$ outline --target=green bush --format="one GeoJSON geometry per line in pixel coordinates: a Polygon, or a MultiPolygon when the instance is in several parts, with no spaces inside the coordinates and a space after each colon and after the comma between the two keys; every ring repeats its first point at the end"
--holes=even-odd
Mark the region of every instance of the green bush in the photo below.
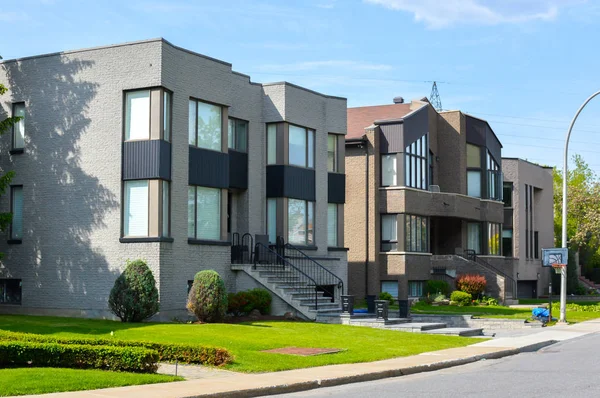
{"type": "Polygon", "coordinates": [[[453,303],[454,302],[459,306],[468,306],[472,303],[472,298],[471,294],[465,292],[459,291],[455,291],[451,293],[450,299],[453,303]]]}
{"type": "Polygon", "coordinates": [[[271,295],[266,289],[256,288],[248,291],[249,295],[250,293],[251,301],[255,309],[259,310],[261,314],[266,315],[270,314],[271,310],[272,299],[271,295]]]}
{"type": "Polygon", "coordinates": [[[5,341],[17,341],[37,343],[46,343],[70,345],[110,346],[121,347],[133,347],[144,348],[154,350],[158,353],[160,361],[178,361],[183,363],[219,366],[232,362],[233,358],[229,352],[223,348],[171,343],[163,343],[109,339],[81,338],[72,338],[58,337],[26,333],[13,332],[0,330],[0,342],[5,341]]]}
{"type": "Polygon", "coordinates": [[[156,351],[138,347],[129,347],[78,345],[66,345],[54,343],[43,343],[20,341],[0,341],[0,367],[20,367],[24,366],[45,367],[75,368],[82,369],[89,368],[116,371],[141,372],[156,372],[159,356],[156,351]]]}
{"type": "Polygon", "coordinates": [[[255,288],[247,291],[243,291],[236,293],[228,294],[228,312],[236,316],[241,316],[249,314],[254,310],[258,310],[261,314],[266,315],[270,314],[272,298],[270,293],[267,290],[259,288],[255,288]]]}
{"type": "Polygon", "coordinates": [[[390,293],[386,292],[380,292],[379,295],[379,300],[384,300],[388,301],[390,305],[392,305],[396,302],[395,301],[393,297],[390,293]]]}
{"type": "Polygon", "coordinates": [[[156,283],[151,271],[143,260],[139,260],[129,261],[128,259],[126,269],[117,279],[110,293],[108,304],[112,312],[124,322],[140,322],[154,315],[159,309],[159,297],[156,283]]]}
{"type": "Polygon", "coordinates": [[[426,284],[425,290],[425,294],[434,295],[436,296],[441,294],[447,296],[450,292],[450,285],[446,281],[440,280],[428,280],[426,284]]]}
{"type": "Polygon", "coordinates": [[[433,302],[440,302],[446,300],[446,296],[444,294],[440,294],[438,295],[433,298],[433,302]]]}
{"type": "Polygon", "coordinates": [[[206,270],[198,272],[195,276],[194,281],[188,297],[187,306],[188,310],[194,313],[200,322],[213,323],[222,321],[227,310],[228,306],[226,288],[223,280],[217,272],[213,270],[206,270]]]}
{"type": "Polygon", "coordinates": [[[485,290],[487,283],[486,279],[483,275],[471,274],[465,274],[459,275],[456,279],[456,285],[457,289],[461,291],[469,294],[475,297],[479,297],[485,290]]]}

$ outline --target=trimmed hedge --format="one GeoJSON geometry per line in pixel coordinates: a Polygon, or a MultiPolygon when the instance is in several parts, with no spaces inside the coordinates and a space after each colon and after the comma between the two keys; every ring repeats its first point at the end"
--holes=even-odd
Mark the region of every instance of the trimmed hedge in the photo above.
{"type": "Polygon", "coordinates": [[[66,345],[54,343],[44,343],[21,341],[0,341],[0,367],[17,366],[50,367],[72,368],[83,369],[89,368],[116,371],[154,373],[157,369],[158,353],[154,350],[138,347],[126,347],[91,345],[66,345]]]}
{"type": "Polygon", "coordinates": [[[228,296],[228,308],[227,312],[237,316],[247,315],[256,309],[263,315],[267,315],[270,313],[272,300],[271,294],[266,289],[257,288],[245,291],[241,291],[237,293],[230,293],[228,296]]]}
{"type": "Polygon", "coordinates": [[[455,302],[459,306],[467,306],[471,305],[472,299],[472,298],[471,294],[457,290],[457,291],[452,292],[451,296],[450,298],[451,302],[455,302]]]}
{"type": "Polygon", "coordinates": [[[159,361],[177,361],[190,364],[198,364],[216,366],[227,364],[233,361],[233,357],[226,349],[215,347],[209,347],[198,345],[194,345],[121,340],[114,339],[72,338],[64,338],[34,334],[13,332],[0,330],[0,342],[5,341],[16,341],[70,345],[108,346],[119,347],[143,348],[157,351],[159,361]]]}

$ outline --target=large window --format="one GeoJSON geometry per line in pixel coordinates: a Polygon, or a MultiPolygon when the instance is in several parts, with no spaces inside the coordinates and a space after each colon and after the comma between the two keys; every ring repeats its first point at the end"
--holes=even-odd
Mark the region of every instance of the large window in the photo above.
{"type": "Polygon", "coordinates": [[[328,172],[338,172],[338,136],[335,134],[328,134],[328,148],[327,156],[328,172]]]}
{"type": "Polygon", "coordinates": [[[411,297],[423,297],[424,295],[424,288],[425,282],[423,281],[409,281],[408,284],[408,296],[411,297]]]}
{"type": "Polygon", "coordinates": [[[393,298],[398,298],[398,291],[399,293],[398,285],[398,281],[382,281],[381,284],[381,292],[385,292],[390,294],[393,298]]]}
{"type": "Polygon", "coordinates": [[[476,254],[481,254],[481,223],[467,223],[467,249],[475,251],[476,254]]]}
{"type": "Polygon", "coordinates": [[[328,224],[327,235],[328,247],[338,247],[338,205],[335,203],[328,203],[328,209],[327,218],[328,224]]]}
{"type": "Polygon", "coordinates": [[[20,279],[0,279],[0,304],[21,304],[21,300],[22,282],[20,279]]]}
{"type": "Polygon", "coordinates": [[[267,143],[267,164],[271,165],[277,163],[277,124],[269,124],[267,127],[268,142],[267,143]]]}
{"type": "Polygon", "coordinates": [[[467,195],[480,198],[482,194],[481,183],[482,176],[481,171],[482,166],[481,161],[481,147],[470,144],[467,144],[467,195]]]}
{"type": "Polygon", "coordinates": [[[488,223],[488,255],[494,255],[499,256],[501,252],[501,225],[497,223],[488,223]]]}
{"type": "Polygon", "coordinates": [[[239,151],[244,152],[248,151],[247,150],[248,122],[243,120],[231,118],[228,121],[228,148],[239,151]]]}
{"type": "Polygon", "coordinates": [[[487,153],[488,186],[488,198],[495,200],[501,200],[503,191],[502,178],[502,174],[498,164],[491,155],[489,151],[487,153]]]}
{"type": "Polygon", "coordinates": [[[289,124],[289,143],[288,152],[289,164],[303,167],[314,168],[314,130],[309,129],[289,124]]]}
{"type": "Polygon", "coordinates": [[[149,236],[148,222],[149,214],[149,180],[136,180],[134,181],[126,181],[124,184],[124,228],[123,232],[125,237],[145,237],[149,236]]]}
{"type": "Polygon", "coordinates": [[[216,105],[194,100],[189,100],[189,144],[198,147],[218,151],[222,150],[221,142],[222,124],[222,110],[221,106],[216,105]]]}
{"type": "Polygon", "coordinates": [[[270,243],[276,243],[277,231],[277,198],[268,198],[267,203],[267,229],[270,243]]]}
{"type": "Polygon", "coordinates": [[[150,139],[150,90],[142,90],[138,91],[131,91],[126,93],[126,115],[125,140],[146,140],[150,139]]]}
{"type": "Polygon", "coordinates": [[[398,251],[397,230],[397,214],[382,214],[381,217],[381,252],[398,251]]]}
{"type": "Polygon", "coordinates": [[[12,116],[21,118],[13,126],[13,130],[12,149],[23,149],[25,142],[25,104],[21,102],[22,103],[14,103],[12,109],[12,116]]]}
{"type": "Polygon", "coordinates": [[[513,207],[512,198],[513,187],[513,183],[511,182],[504,182],[503,185],[503,196],[504,206],[507,207],[513,207]]]}
{"type": "Polygon", "coordinates": [[[209,240],[221,240],[221,189],[196,186],[188,186],[188,237],[192,239],[209,240]]]}
{"type": "Polygon", "coordinates": [[[504,229],[502,233],[502,248],[503,256],[508,257],[513,257],[513,230],[511,229],[504,229]]]}
{"type": "Polygon", "coordinates": [[[310,246],[314,245],[314,202],[294,199],[288,199],[288,241],[293,244],[297,244],[310,246]]]}
{"type": "Polygon", "coordinates": [[[386,155],[382,155],[381,159],[382,177],[382,186],[397,186],[397,154],[388,154],[386,155]]]}
{"type": "Polygon", "coordinates": [[[23,237],[23,186],[11,186],[11,204],[12,220],[10,232],[10,238],[13,240],[21,240],[23,237]]]}
{"type": "Polygon", "coordinates": [[[406,214],[405,217],[405,251],[410,252],[429,252],[428,237],[428,221],[427,217],[424,217],[406,214]]]}
{"type": "Polygon", "coordinates": [[[421,189],[428,189],[428,180],[429,170],[427,165],[427,161],[429,153],[428,144],[428,136],[426,134],[405,148],[405,186],[421,189]]]}

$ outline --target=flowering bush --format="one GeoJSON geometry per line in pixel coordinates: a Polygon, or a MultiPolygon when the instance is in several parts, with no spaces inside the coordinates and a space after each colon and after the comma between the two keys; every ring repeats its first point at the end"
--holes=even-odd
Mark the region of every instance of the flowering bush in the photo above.
{"type": "Polygon", "coordinates": [[[485,290],[487,283],[486,279],[483,275],[469,274],[459,275],[456,279],[456,285],[457,289],[463,292],[468,293],[476,297],[480,296],[485,290]]]}

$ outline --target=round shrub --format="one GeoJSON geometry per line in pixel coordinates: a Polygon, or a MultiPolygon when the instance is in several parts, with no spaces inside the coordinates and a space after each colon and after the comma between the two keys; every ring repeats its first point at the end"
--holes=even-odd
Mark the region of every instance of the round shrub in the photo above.
{"type": "Polygon", "coordinates": [[[223,280],[217,272],[213,270],[206,270],[198,272],[195,276],[193,284],[188,297],[187,305],[187,309],[195,314],[200,322],[212,323],[222,321],[228,308],[228,303],[225,285],[223,280]]]}
{"type": "Polygon", "coordinates": [[[392,295],[388,292],[380,292],[379,296],[379,300],[387,300],[391,306],[392,305],[394,304],[394,299],[392,295]]]}
{"type": "Polygon", "coordinates": [[[458,306],[468,306],[472,303],[472,298],[471,294],[465,292],[459,291],[453,291],[450,298],[451,302],[455,302],[458,306]]]}
{"type": "Polygon", "coordinates": [[[459,275],[456,279],[456,286],[458,290],[468,293],[475,297],[479,297],[485,290],[487,283],[485,276],[481,275],[473,274],[465,274],[459,275]]]}
{"type": "Polygon", "coordinates": [[[450,292],[450,286],[447,281],[441,280],[428,280],[425,287],[426,291],[425,293],[431,295],[435,296],[442,295],[448,295],[450,292]]]}
{"type": "Polygon", "coordinates": [[[126,269],[123,272],[117,279],[110,293],[108,304],[111,311],[124,322],[140,322],[151,317],[159,311],[159,296],[155,280],[151,271],[144,260],[139,260],[127,261],[126,269]]]}
{"type": "Polygon", "coordinates": [[[237,293],[228,295],[228,308],[227,312],[236,316],[240,316],[247,315],[256,309],[263,315],[267,315],[270,314],[272,298],[270,293],[266,290],[261,288],[256,288],[245,291],[241,291],[237,293]]]}
{"type": "Polygon", "coordinates": [[[249,296],[250,295],[251,299],[254,309],[259,310],[262,315],[266,315],[270,314],[271,310],[271,306],[272,298],[270,293],[265,289],[260,288],[256,288],[248,291],[249,296]]]}

